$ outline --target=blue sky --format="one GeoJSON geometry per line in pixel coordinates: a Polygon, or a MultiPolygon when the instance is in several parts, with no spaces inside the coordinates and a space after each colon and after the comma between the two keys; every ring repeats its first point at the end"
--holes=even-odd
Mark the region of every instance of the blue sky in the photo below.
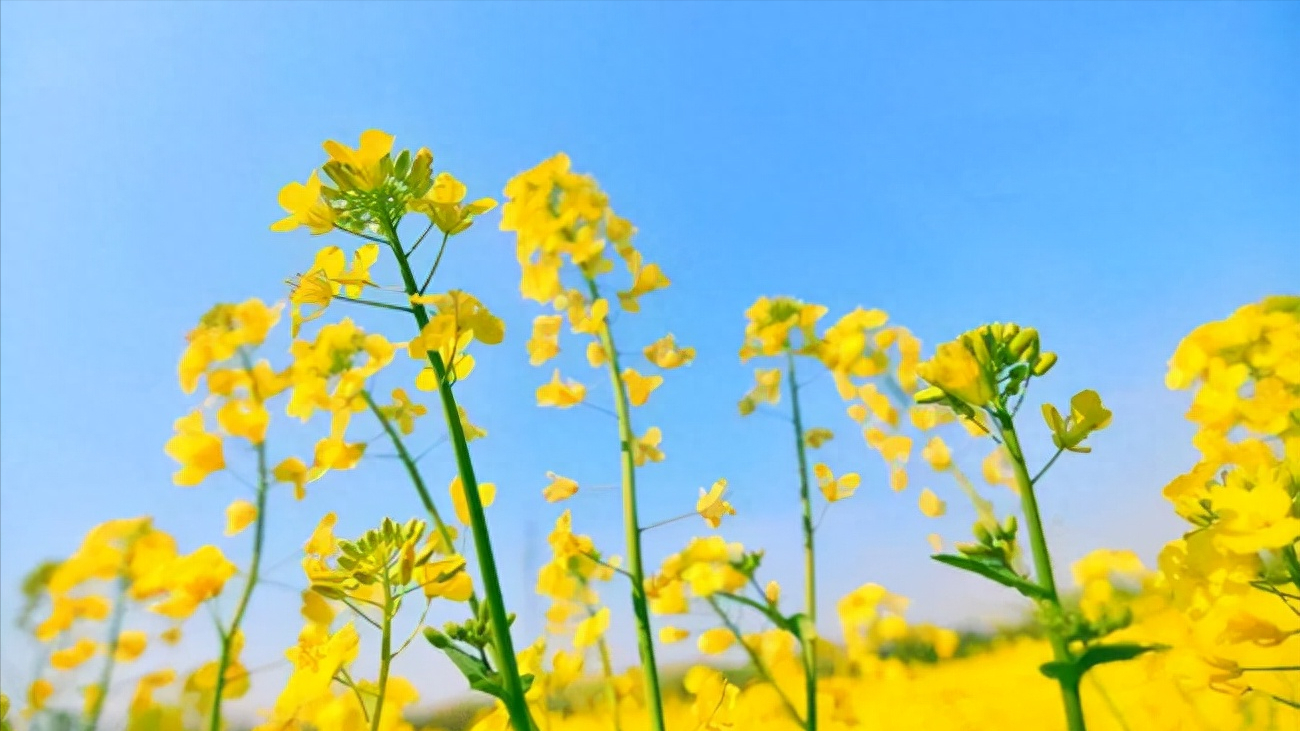
{"type": "MultiPolygon", "coordinates": [[[[1288,3],[813,4],[5,3],[0,27],[0,333],[0,601],[6,690],[14,690],[30,655],[10,631],[20,575],[38,560],[71,552],[85,529],[106,518],[150,514],[188,548],[215,541],[235,559],[247,557],[247,539],[222,539],[223,507],[247,489],[226,476],[194,489],[173,488],[163,446],[174,418],[193,406],[174,378],[184,334],[214,301],[285,297],[284,279],[307,265],[319,244],[351,242],[270,233],[278,188],[321,162],[320,143],[380,126],[410,148],[425,145],[477,195],[498,195],[509,176],[562,149],[603,183],[618,211],[640,227],[639,245],[674,281],[619,325],[622,340],[638,346],[669,330],[701,352],[692,368],[672,372],[637,421],[663,427],[668,461],[644,472],[644,513],[649,521],[688,510],[697,487],[727,476],[740,514],[725,534],[769,550],[771,573],[797,591],[795,470],[786,425],[734,412],[751,376],[736,360],[745,309],[759,294],[794,294],[843,312],[856,305],[881,307],[931,345],[989,319],[1035,324],[1062,360],[1037,396],[1064,402],[1078,388],[1097,388],[1116,414],[1092,455],[1062,462],[1041,499],[1063,563],[1097,546],[1132,547],[1148,558],[1179,531],[1158,490],[1195,458],[1182,414],[1188,397],[1163,390],[1163,365],[1182,334],[1263,295],[1300,289],[1300,77],[1300,8],[1288,3]]],[[[617,480],[614,424],[596,410],[538,411],[531,395],[550,370],[529,370],[522,347],[536,305],[519,299],[512,240],[491,215],[451,250],[443,284],[474,291],[507,321],[507,343],[478,353],[480,369],[461,389],[466,408],[492,434],[474,447],[481,475],[498,483],[501,499],[491,512],[512,602],[530,612],[530,577],[557,509],[539,498],[548,468],[595,486],[617,480]]],[[[924,559],[929,531],[960,540],[969,521],[951,484],[935,479],[893,495],[823,379],[809,400],[814,422],[842,429],[825,456],[836,470],[862,470],[866,486],[821,524],[823,605],[868,580],[913,597],[913,616],[958,623],[1009,615],[1017,602],[924,559]],[[919,516],[915,496],[924,484],[951,498],[953,514],[937,522],[919,516]]],[[[392,463],[377,459],[364,472],[322,482],[302,504],[279,495],[272,507],[271,576],[289,586],[300,581],[292,553],[327,509],[343,512],[341,534],[358,533],[385,515],[412,517],[420,507],[392,463]]],[[[249,665],[277,660],[297,627],[295,593],[269,586],[255,600],[249,665]]],[[[578,525],[614,553],[621,550],[616,491],[587,489],[572,502],[578,525]]],[[[679,524],[650,535],[654,563],[700,526],[679,524]]],[[[588,372],[574,346],[560,364],[608,400],[603,375],[588,372]]],[[[213,648],[200,623],[173,663],[193,664],[213,648]]],[[[281,454],[301,452],[314,432],[281,419],[281,454]]],[[[425,458],[441,497],[454,466],[445,448],[425,458]]],[[[402,340],[409,323],[365,312],[347,313],[402,340]]],[[[615,640],[625,662],[634,653],[626,624],[615,640]]],[[[429,420],[421,433],[428,444],[441,430],[429,420]]]]}

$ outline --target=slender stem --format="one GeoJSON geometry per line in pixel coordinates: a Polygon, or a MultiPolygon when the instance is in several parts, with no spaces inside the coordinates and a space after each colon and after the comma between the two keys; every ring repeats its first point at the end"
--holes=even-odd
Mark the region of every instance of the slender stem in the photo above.
{"type": "MultiPolygon", "coordinates": [[[[497,664],[506,692],[505,702],[514,731],[532,731],[534,725],[529,712],[519,671],[487,523],[470,454],[451,385],[447,377],[447,369],[438,351],[428,351],[427,356],[434,371],[446,421],[464,491],[476,554],[484,586],[497,664]]],[[[383,222],[391,249],[395,255],[408,296],[418,294],[417,284],[393,224],[385,218],[383,222]]],[[[421,332],[430,320],[424,305],[414,304],[412,313],[418,328],[421,332]]]]}
{"type": "Polygon", "coordinates": [[[1053,465],[1065,450],[1062,448],[1058,448],[1057,450],[1044,466],[1030,479],[1031,485],[1036,485],[1043,476],[1053,465]]]}
{"type": "Polygon", "coordinates": [[[258,472],[258,482],[256,500],[257,515],[255,520],[253,553],[246,582],[228,629],[221,631],[221,653],[217,669],[212,707],[208,724],[210,731],[221,731],[221,705],[227,680],[226,673],[231,663],[234,641],[240,628],[253,592],[259,578],[266,528],[266,506],[269,481],[265,443],[261,442],[256,445],[258,472]]]}
{"type": "Polygon", "coordinates": [[[342,295],[335,295],[335,299],[342,301],[385,309],[400,311],[409,313],[412,311],[409,307],[360,298],[355,298],[342,295]]]}
{"type": "MultiPolygon", "coordinates": [[[[646,703],[650,718],[650,728],[656,731],[664,731],[665,727],[659,678],[646,595],[636,489],[635,438],[631,422],[629,401],[610,324],[607,318],[600,327],[599,340],[607,355],[606,364],[615,397],[616,414],[618,418],[621,455],[623,519],[632,589],[631,596],[637,629],[639,652],[645,680],[646,703]]],[[[588,288],[593,301],[599,299],[599,291],[593,278],[587,277],[588,288]]]]}
{"type": "Polygon", "coordinates": [[[447,243],[449,239],[449,234],[445,233],[434,262],[423,284],[419,290],[419,294],[423,295],[431,282],[438,268],[443,255],[446,249],[447,243]]]}
{"type": "Polygon", "coordinates": [[[118,582],[118,591],[110,623],[105,663],[98,684],[98,694],[92,707],[87,713],[84,728],[88,731],[95,731],[103,711],[116,660],[115,656],[119,645],[125,613],[129,579],[125,576],[120,576],[118,582]]]}
{"type": "Polygon", "coordinates": [[[408,259],[412,256],[426,237],[429,232],[434,228],[434,224],[431,222],[420,235],[412,246],[405,254],[408,259]]]}
{"type": "Polygon", "coordinates": [[[790,717],[806,728],[805,722],[783,690],[776,682],[760,655],[745,641],[740,629],[721,607],[715,598],[711,596],[706,600],[725,626],[732,634],[745,651],[760,677],[776,690],[784,708],[789,713],[790,717]]]}
{"type": "MultiPolygon", "coordinates": [[[[614,682],[614,675],[610,651],[606,638],[602,635],[597,642],[598,653],[601,663],[603,676],[606,682],[606,694],[610,703],[614,731],[621,731],[617,691],[614,682]]],[[[589,617],[594,617],[597,613],[594,607],[587,605],[586,610],[589,617]]]]}
{"type": "MultiPolygon", "coordinates": [[[[449,527],[441,517],[421,474],[394,425],[382,412],[370,393],[364,389],[360,394],[389,437],[415,488],[426,511],[432,520],[448,552],[454,550],[454,541],[449,527]]],[[[476,593],[472,591],[469,600],[469,604],[472,614],[477,617],[479,613],[479,600],[476,593]]]]}
{"type": "MultiPolygon", "coordinates": [[[[1034,484],[1028,473],[1026,461],[1012,418],[1004,411],[999,411],[995,416],[1011,461],[1019,489],[1023,511],[1029,535],[1037,582],[1048,594],[1047,601],[1056,615],[1061,614],[1061,605],[1053,574],[1053,570],[1034,490],[1034,484]]],[[[1069,731],[1085,731],[1086,727],[1080,696],[1079,677],[1058,677],[1069,731]]],[[[1047,628],[1054,659],[1058,662],[1070,662],[1072,658],[1066,639],[1053,622],[1047,628]]]]}
{"type": "Polygon", "coordinates": [[[394,612],[391,587],[386,571],[383,581],[385,597],[381,634],[380,663],[376,703],[370,721],[370,731],[379,731],[392,656],[392,616],[394,612]]]}
{"type": "Polygon", "coordinates": [[[799,472],[805,566],[805,606],[811,632],[800,632],[799,636],[802,646],[805,671],[806,709],[805,728],[814,731],[817,727],[816,700],[817,672],[815,651],[817,612],[815,548],[814,543],[815,526],[813,519],[811,495],[804,430],[801,411],[794,353],[787,348],[787,365],[796,450],[799,472]]]}

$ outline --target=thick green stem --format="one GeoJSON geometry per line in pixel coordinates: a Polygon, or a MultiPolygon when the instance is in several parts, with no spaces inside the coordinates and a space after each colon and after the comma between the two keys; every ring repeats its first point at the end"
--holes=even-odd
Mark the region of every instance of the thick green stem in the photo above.
{"type": "MultiPolygon", "coordinates": [[[[533,726],[520,676],[487,523],[470,454],[446,366],[438,351],[428,351],[427,356],[434,372],[471,522],[471,531],[484,588],[493,638],[492,645],[499,673],[506,690],[505,703],[514,731],[532,731],[533,726]]],[[[407,294],[411,296],[419,294],[419,289],[393,224],[385,219],[383,223],[390,248],[395,255],[407,294]]],[[[420,304],[412,304],[413,316],[421,333],[429,321],[426,308],[420,304]]]]}
{"type": "MultiPolygon", "coordinates": [[[[1029,474],[1024,454],[1010,414],[998,413],[996,418],[1005,445],[1010,457],[1018,486],[1035,568],[1036,581],[1048,594],[1048,602],[1056,618],[1061,616],[1061,604],[1056,586],[1049,552],[1034,491],[1034,484],[1029,474]]],[[[1085,731],[1086,727],[1080,696],[1079,677],[1058,677],[1069,731],[1085,731]]],[[[1066,640],[1055,622],[1049,622],[1047,629],[1055,661],[1068,663],[1073,659],[1066,640]]]]}
{"type": "Polygon", "coordinates": [[[808,622],[806,626],[812,632],[801,632],[800,637],[805,675],[806,706],[805,727],[811,731],[817,729],[816,696],[817,681],[816,644],[817,599],[816,592],[816,570],[813,514],[804,429],[802,419],[794,353],[787,350],[787,374],[792,405],[792,413],[800,482],[800,497],[802,508],[802,526],[804,542],[805,576],[805,603],[808,622]]]}
{"type": "Polygon", "coordinates": [[[394,612],[392,593],[392,589],[386,575],[383,582],[385,597],[381,633],[380,664],[375,706],[370,719],[370,731],[378,731],[380,725],[386,694],[386,689],[392,657],[392,616],[394,612]]]}
{"type": "Polygon", "coordinates": [[[746,643],[740,629],[721,607],[713,597],[708,597],[707,601],[725,626],[732,634],[745,651],[755,669],[759,674],[761,678],[775,689],[785,709],[793,719],[806,728],[805,722],[785,693],[776,682],[766,665],[753,647],[746,643]]]}
{"type": "MultiPolygon", "coordinates": [[[[453,538],[449,527],[441,517],[418,468],[391,420],[384,415],[370,393],[363,390],[361,395],[389,437],[417,492],[423,505],[434,524],[447,551],[454,550],[453,538]]],[[[479,601],[476,592],[471,592],[469,603],[473,616],[477,617],[479,613],[479,601]]]]}
{"type": "Polygon", "coordinates": [[[221,731],[221,706],[227,680],[226,675],[232,659],[232,650],[253,592],[259,578],[265,535],[266,505],[269,482],[265,442],[256,444],[258,478],[253,551],[248,576],[229,627],[221,630],[221,654],[218,662],[212,706],[208,724],[210,731],[221,731]]]}
{"type": "MultiPolygon", "coordinates": [[[[599,340],[606,353],[606,364],[614,393],[621,449],[622,495],[624,525],[632,590],[631,596],[637,628],[639,652],[645,680],[646,703],[650,718],[650,728],[656,731],[665,730],[660,685],[646,594],[636,488],[635,437],[631,422],[629,401],[608,319],[600,325],[599,340]]],[[[588,277],[587,284],[593,301],[599,298],[599,292],[594,280],[588,277]]]]}
{"type": "Polygon", "coordinates": [[[87,731],[95,731],[101,718],[116,660],[115,656],[119,645],[125,615],[127,592],[129,580],[123,575],[118,581],[118,590],[110,621],[105,663],[98,684],[98,696],[86,715],[84,727],[87,731]]]}

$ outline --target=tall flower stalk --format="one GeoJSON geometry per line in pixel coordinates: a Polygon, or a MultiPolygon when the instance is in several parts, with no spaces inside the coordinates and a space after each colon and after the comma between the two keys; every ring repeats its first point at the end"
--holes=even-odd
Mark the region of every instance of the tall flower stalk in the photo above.
{"type": "MultiPolygon", "coordinates": [[[[502,228],[517,233],[516,255],[522,266],[521,293],[527,298],[552,306],[560,314],[537,316],[527,347],[532,365],[540,365],[560,353],[559,332],[566,316],[573,333],[590,336],[585,356],[592,367],[605,367],[612,389],[619,441],[623,524],[627,556],[626,576],[631,583],[631,598],[651,729],[664,731],[661,686],[649,609],[649,585],[643,562],[642,537],[647,528],[640,522],[636,471],[646,463],[662,461],[660,429],[652,426],[639,438],[634,431],[631,408],[643,405],[664,379],[659,375],[644,375],[625,365],[614,339],[610,318],[614,301],[624,313],[639,313],[641,296],[667,287],[671,284],[657,264],[647,262],[632,242],[635,227],[612,212],[606,195],[590,176],[571,172],[567,156],[560,154],[515,177],[507,184],[502,228]],[[597,281],[614,273],[616,260],[608,257],[610,247],[626,269],[631,284],[613,297],[597,281]],[[565,287],[566,264],[577,270],[581,287],[565,287]]],[[[550,382],[538,389],[537,398],[540,406],[567,408],[585,401],[586,388],[578,381],[562,380],[558,368],[550,382]]],[[[670,334],[644,349],[645,359],[658,368],[673,369],[691,362],[695,350],[678,347],[670,334]]],[[[569,490],[547,489],[548,500],[564,499],[578,489],[574,483],[569,490]]],[[[708,500],[712,511],[731,510],[719,497],[708,500]]]]}

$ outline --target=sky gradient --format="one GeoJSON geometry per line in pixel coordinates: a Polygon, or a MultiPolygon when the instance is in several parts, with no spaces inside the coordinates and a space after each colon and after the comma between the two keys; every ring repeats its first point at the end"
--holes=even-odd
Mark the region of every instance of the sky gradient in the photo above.
{"type": "MultiPolygon", "coordinates": [[[[3,3],[0,35],[0,616],[4,690],[19,691],[31,653],[11,631],[20,576],[38,560],[70,553],[86,529],[107,518],[150,514],[187,549],[212,541],[241,563],[249,540],[221,538],[224,505],[248,490],[226,475],[194,489],[173,488],[163,447],[175,418],[196,404],[175,381],[184,335],[215,301],[285,298],[284,279],[307,266],[318,246],[350,240],[269,232],[279,188],[324,160],[319,144],[379,126],[405,147],[426,146],[478,196],[499,194],[508,177],[561,150],[602,182],[616,210],[639,226],[638,245],[674,282],[618,323],[620,339],[638,348],[669,330],[700,353],[691,368],[670,372],[636,423],[663,427],[668,461],[643,473],[646,521],[690,510],[697,487],[727,476],[739,514],[725,535],[768,550],[768,570],[797,594],[797,501],[788,424],[735,413],[752,376],[737,360],[745,308],[759,295],[790,294],[826,304],[834,317],[858,305],[883,308],[930,346],[988,320],[1015,320],[1037,327],[1061,361],[1030,404],[1095,387],[1116,415],[1089,455],[1060,462],[1041,499],[1061,565],[1097,547],[1135,548],[1146,561],[1180,530],[1159,489],[1194,460],[1184,395],[1163,389],[1164,363],[1188,330],[1267,294],[1300,291],[1300,45],[1300,5],[1280,3],[810,4],[3,3]]],[[[460,389],[464,405],[491,436],[473,447],[480,474],[500,489],[490,517],[504,561],[505,591],[521,613],[520,642],[540,632],[530,586],[558,507],[540,499],[547,469],[595,486],[617,481],[616,426],[597,410],[539,411],[532,396],[551,370],[529,368],[523,345],[537,305],[520,299],[512,239],[492,214],[453,244],[441,281],[474,292],[507,321],[506,343],[478,350],[479,370],[460,389]]],[[[823,606],[868,580],[913,598],[912,617],[960,624],[1015,614],[1015,598],[925,559],[927,532],[961,540],[971,519],[952,484],[936,479],[894,495],[824,379],[810,393],[811,421],[840,430],[823,457],[837,470],[861,470],[864,488],[826,515],[820,531],[823,606]],[[950,498],[950,516],[929,521],[915,507],[922,485],[950,498]]],[[[247,665],[274,663],[298,630],[295,552],[326,510],[339,510],[341,537],[420,510],[395,463],[378,459],[361,473],[322,481],[301,504],[280,492],[272,504],[270,585],[255,597],[247,665]]],[[[586,489],[572,502],[577,528],[621,554],[617,490],[586,489]]],[[[588,371],[574,338],[559,365],[588,383],[593,402],[610,398],[603,374],[588,371]]],[[[703,528],[692,521],[649,534],[651,565],[703,528]]],[[[195,665],[215,647],[201,620],[170,663],[195,665]]],[[[445,447],[423,462],[440,498],[455,468],[445,447]]],[[[271,429],[286,434],[280,456],[308,449],[308,432],[282,418],[271,429]]],[[[405,340],[409,322],[332,309],[405,340]]],[[[446,673],[422,647],[405,671],[446,673]]],[[[613,640],[623,663],[635,654],[626,622],[613,640]]],[[[270,678],[245,706],[264,705],[276,684],[270,678]]],[[[1032,427],[1030,457],[1044,453],[1042,429],[1032,427]]],[[[442,431],[431,419],[416,434],[430,444],[442,431]]],[[[606,590],[624,622],[624,590],[606,590]]],[[[395,371],[376,390],[405,384],[395,371]]]]}

